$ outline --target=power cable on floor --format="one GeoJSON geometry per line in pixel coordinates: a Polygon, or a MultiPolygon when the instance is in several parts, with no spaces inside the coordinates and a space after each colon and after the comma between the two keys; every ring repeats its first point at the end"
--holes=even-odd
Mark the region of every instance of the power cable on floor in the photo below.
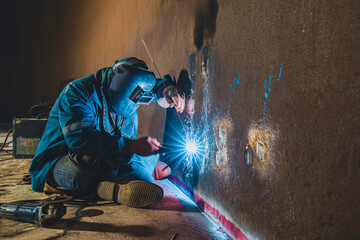
{"type": "MultiPolygon", "coordinates": [[[[10,134],[13,130],[13,127],[11,127],[11,128],[8,132],[5,138],[4,142],[0,148],[0,151],[3,151],[4,148],[6,144],[8,138],[10,134]]],[[[7,150],[4,150],[4,152],[5,151],[7,150]]]]}

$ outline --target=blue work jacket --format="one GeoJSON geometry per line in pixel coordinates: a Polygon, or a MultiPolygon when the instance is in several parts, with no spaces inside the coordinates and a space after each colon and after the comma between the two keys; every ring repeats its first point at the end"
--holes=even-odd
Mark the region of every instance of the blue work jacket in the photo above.
{"type": "Polygon", "coordinates": [[[111,159],[111,156],[117,155],[128,142],[130,138],[135,140],[136,136],[138,123],[138,116],[136,112],[130,117],[124,118],[111,112],[106,97],[106,93],[109,82],[109,77],[112,72],[112,68],[104,68],[95,74],[73,81],[66,86],[56,101],[50,113],[46,127],[30,167],[29,171],[31,175],[32,189],[39,192],[43,191],[45,181],[50,171],[59,158],[67,154],[69,150],[80,152],[101,159],[111,159]]]}

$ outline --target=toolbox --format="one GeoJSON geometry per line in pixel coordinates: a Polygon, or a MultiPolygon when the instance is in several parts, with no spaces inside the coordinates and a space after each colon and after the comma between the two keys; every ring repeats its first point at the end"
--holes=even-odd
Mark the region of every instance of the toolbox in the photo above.
{"type": "Polygon", "coordinates": [[[35,154],[37,148],[39,144],[41,138],[46,126],[47,119],[26,118],[15,118],[13,121],[13,156],[16,158],[32,158],[35,154]]]}

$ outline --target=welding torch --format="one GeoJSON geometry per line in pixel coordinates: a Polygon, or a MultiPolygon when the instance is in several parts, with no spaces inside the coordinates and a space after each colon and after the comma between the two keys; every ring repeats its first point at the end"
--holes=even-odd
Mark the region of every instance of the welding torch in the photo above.
{"type": "Polygon", "coordinates": [[[171,150],[171,148],[163,146],[164,145],[160,145],[157,147],[160,149],[156,151],[156,154],[164,155],[171,150]]]}

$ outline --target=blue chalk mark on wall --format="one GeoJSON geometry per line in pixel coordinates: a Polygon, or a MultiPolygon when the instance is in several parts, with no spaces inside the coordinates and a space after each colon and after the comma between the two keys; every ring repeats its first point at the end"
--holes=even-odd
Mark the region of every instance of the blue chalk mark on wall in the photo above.
{"type": "MultiPolygon", "coordinates": [[[[266,79],[264,82],[265,100],[263,114],[263,121],[265,118],[266,114],[266,110],[268,99],[269,94],[271,90],[271,82],[274,77],[274,75],[270,75],[268,82],[266,79]]],[[[282,71],[283,63],[281,63],[280,71],[278,77],[273,80],[278,81],[280,80],[282,71]]]]}
{"type": "MultiPolygon", "coordinates": [[[[240,72],[239,70],[238,77],[237,79],[235,76],[234,81],[234,82],[230,84],[230,86],[232,90],[233,95],[235,95],[236,89],[236,85],[239,85],[240,81],[240,72]]],[[[232,99],[230,98],[229,104],[228,107],[228,114],[229,114],[231,102],[232,99]]]]}
{"type": "Polygon", "coordinates": [[[239,85],[240,81],[240,72],[239,70],[238,77],[239,78],[234,78],[234,82],[230,84],[230,86],[232,89],[233,94],[235,94],[235,92],[236,88],[235,90],[236,85],[239,85]]]}

